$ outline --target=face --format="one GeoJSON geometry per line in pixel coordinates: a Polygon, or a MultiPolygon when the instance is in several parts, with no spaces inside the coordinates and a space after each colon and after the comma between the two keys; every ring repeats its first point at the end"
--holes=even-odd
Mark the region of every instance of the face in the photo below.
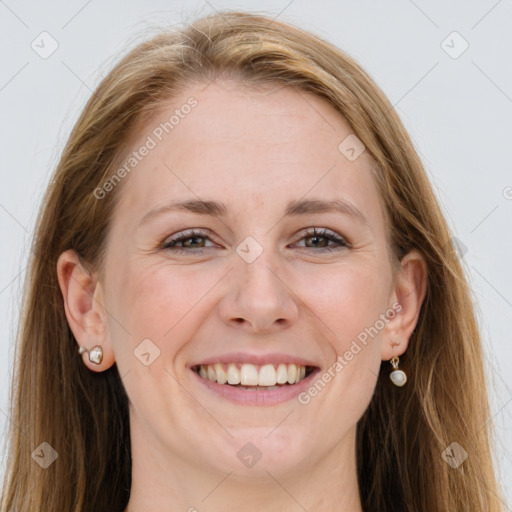
{"type": "Polygon", "coordinates": [[[163,107],[161,113],[141,129],[126,158],[136,151],[145,153],[124,180],[109,234],[101,291],[108,316],[109,339],[129,398],[132,439],[148,450],[192,467],[197,464],[224,473],[254,476],[306,470],[314,466],[354,436],[356,424],[368,406],[375,387],[383,352],[395,312],[394,271],[386,241],[387,229],[381,199],[371,171],[372,160],[366,151],[354,159],[354,152],[340,151],[339,146],[353,132],[343,118],[321,98],[288,88],[247,89],[229,81],[195,85],[163,107]],[[172,208],[175,202],[219,202],[216,209],[203,206],[172,208]],[[162,130],[177,108],[179,121],[162,130]],[[321,204],[337,200],[339,209],[318,208],[321,204]],[[182,108],[191,96],[197,101],[193,108],[182,108]],[[249,458],[262,458],[253,468],[249,458]],[[234,385],[240,378],[246,387],[234,385]]]}

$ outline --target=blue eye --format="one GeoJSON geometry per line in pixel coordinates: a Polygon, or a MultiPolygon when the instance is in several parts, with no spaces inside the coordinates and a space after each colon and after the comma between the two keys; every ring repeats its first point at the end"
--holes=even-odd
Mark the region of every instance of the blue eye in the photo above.
{"type": "MultiPolygon", "coordinates": [[[[199,240],[211,240],[206,232],[196,229],[191,229],[174,236],[166,238],[161,245],[161,249],[169,250],[176,253],[192,252],[195,253],[202,252],[209,247],[205,246],[205,242],[199,240]],[[199,247],[194,246],[199,244],[199,247]]],[[[319,245],[307,247],[301,246],[307,249],[315,248],[319,250],[314,252],[329,252],[339,250],[349,246],[345,240],[334,232],[324,228],[317,230],[317,227],[303,232],[301,240],[309,239],[320,240],[324,239],[327,245],[329,241],[334,242],[339,246],[328,246],[330,245],[321,246],[322,242],[320,241],[319,245]]]]}

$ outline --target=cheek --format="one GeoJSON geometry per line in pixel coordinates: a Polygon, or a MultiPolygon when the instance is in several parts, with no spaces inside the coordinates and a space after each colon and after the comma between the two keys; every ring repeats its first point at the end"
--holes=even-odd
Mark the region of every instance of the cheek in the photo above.
{"type": "Polygon", "coordinates": [[[348,264],[327,270],[319,269],[308,275],[307,284],[301,294],[307,304],[314,308],[315,313],[320,317],[329,328],[332,344],[338,353],[348,349],[352,340],[359,338],[364,340],[364,333],[372,326],[377,325],[378,334],[372,330],[373,338],[379,338],[385,324],[380,320],[381,316],[386,313],[389,289],[386,269],[380,269],[368,262],[356,265],[348,264]]]}
{"type": "MultiPolygon", "coordinates": [[[[173,363],[177,355],[193,334],[201,314],[201,298],[213,286],[212,279],[191,270],[173,268],[161,263],[153,265],[142,264],[135,259],[118,266],[110,275],[110,302],[112,314],[109,319],[109,327],[117,364],[126,389],[134,408],[145,417],[150,417],[169,400],[186,400],[177,381],[173,363]]],[[[168,404],[168,411],[181,410],[175,402],[175,409],[168,404]]],[[[172,414],[165,420],[170,423],[174,421],[172,414]]],[[[182,408],[186,410],[185,403],[182,408]]]]}
{"type": "Polygon", "coordinates": [[[381,362],[381,346],[385,327],[390,318],[386,317],[388,294],[388,274],[385,268],[380,269],[368,261],[363,264],[344,266],[328,273],[317,271],[311,282],[316,284],[301,291],[322,321],[315,323],[327,325],[325,332],[333,353],[330,363],[314,382],[304,398],[304,402],[313,401],[333,412],[330,421],[352,424],[358,421],[369,403],[376,384],[381,362]],[[314,396],[323,396],[317,402],[314,396]],[[326,394],[323,389],[329,390],[326,394]]]}
{"type": "Polygon", "coordinates": [[[175,267],[159,262],[153,265],[141,264],[140,260],[125,263],[123,268],[119,267],[112,273],[110,306],[116,320],[111,321],[114,343],[119,345],[119,352],[122,358],[128,343],[134,350],[144,339],[149,339],[157,345],[167,361],[172,360],[174,356],[193,335],[193,331],[203,320],[206,301],[205,297],[222,276],[212,272],[205,271],[199,272],[191,266],[175,267]]]}
{"type": "MultiPolygon", "coordinates": [[[[310,389],[313,395],[324,396],[317,403],[334,412],[330,421],[339,424],[351,424],[358,421],[368,406],[374,391],[381,363],[381,346],[385,327],[390,319],[386,315],[390,275],[385,268],[380,269],[372,264],[352,265],[329,274],[328,278],[318,279],[310,300],[316,304],[316,311],[323,321],[329,328],[331,344],[335,354],[330,365],[318,378],[310,389]],[[324,393],[323,388],[328,388],[330,392],[324,393]]],[[[309,398],[305,396],[304,403],[309,398]]]]}

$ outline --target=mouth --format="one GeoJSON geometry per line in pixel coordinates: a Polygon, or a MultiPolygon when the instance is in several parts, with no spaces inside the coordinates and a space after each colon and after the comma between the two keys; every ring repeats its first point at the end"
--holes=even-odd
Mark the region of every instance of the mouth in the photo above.
{"type": "Polygon", "coordinates": [[[203,364],[192,367],[192,370],[199,374],[201,378],[223,385],[235,386],[239,388],[251,390],[260,389],[277,389],[283,386],[288,386],[296,384],[307,378],[314,371],[316,367],[308,366],[297,364],[267,364],[261,365],[233,363],[225,364],[217,363],[215,364],[203,364]]]}
{"type": "Polygon", "coordinates": [[[319,367],[293,363],[266,364],[258,365],[247,363],[226,363],[200,364],[191,367],[192,371],[198,376],[201,382],[213,391],[222,396],[236,402],[257,405],[272,405],[293,398],[306,388],[314,375],[320,371],[319,367]]]}

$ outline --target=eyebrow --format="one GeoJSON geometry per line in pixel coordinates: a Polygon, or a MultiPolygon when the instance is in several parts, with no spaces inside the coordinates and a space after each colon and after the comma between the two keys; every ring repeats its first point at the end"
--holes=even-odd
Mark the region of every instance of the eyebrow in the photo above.
{"type": "MultiPolygon", "coordinates": [[[[333,212],[351,216],[361,223],[368,224],[367,219],[359,209],[350,203],[340,199],[327,200],[319,199],[310,199],[306,200],[293,200],[289,202],[285,210],[284,216],[295,216],[312,214],[327,213],[333,212]]],[[[226,217],[230,211],[224,203],[210,200],[185,200],[168,204],[149,211],[139,222],[138,227],[161,214],[178,211],[193,213],[199,215],[218,217],[226,217]]]]}

